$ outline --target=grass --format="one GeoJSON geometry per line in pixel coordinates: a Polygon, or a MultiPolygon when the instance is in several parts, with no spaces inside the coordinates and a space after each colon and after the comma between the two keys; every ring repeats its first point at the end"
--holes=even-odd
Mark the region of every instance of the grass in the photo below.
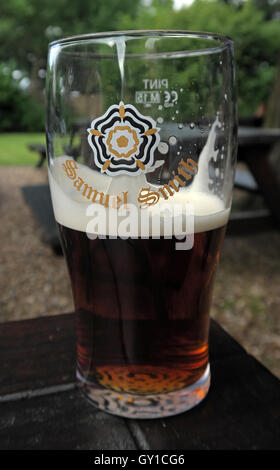
{"type": "Polygon", "coordinates": [[[39,159],[39,154],[35,152],[28,149],[28,145],[36,143],[43,144],[45,145],[45,133],[4,133],[0,135],[0,165],[13,166],[35,166],[39,159]]]}

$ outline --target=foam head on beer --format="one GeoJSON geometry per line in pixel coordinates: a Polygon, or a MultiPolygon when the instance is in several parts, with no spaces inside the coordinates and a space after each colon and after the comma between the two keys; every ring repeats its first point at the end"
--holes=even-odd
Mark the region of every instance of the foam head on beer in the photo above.
{"type": "Polygon", "coordinates": [[[147,180],[144,170],[141,174],[134,176],[123,174],[110,176],[79,163],[69,156],[54,157],[49,170],[49,178],[55,218],[62,225],[77,230],[88,233],[89,237],[98,236],[140,237],[181,236],[185,233],[208,231],[226,225],[229,215],[229,209],[222,198],[213,192],[209,187],[209,158],[216,159],[219,150],[215,150],[216,133],[219,126],[218,118],[216,118],[209,133],[207,140],[201,152],[197,164],[193,159],[182,157],[177,169],[167,183],[160,185],[150,184],[147,180]],[[188,178],[192,178],[191,184],[186,185],[188,178]]]}

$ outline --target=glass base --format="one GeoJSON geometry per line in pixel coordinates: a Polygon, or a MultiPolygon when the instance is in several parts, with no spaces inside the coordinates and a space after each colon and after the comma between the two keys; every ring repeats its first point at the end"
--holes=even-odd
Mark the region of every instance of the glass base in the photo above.
{"type": "Polygon", "coordinates": [[[77,371],[78,384],[80,388],[94,406],[106,412],[123,417],[137,419],[143,419],[160,418],[179,414],[191,409],[202,401],[207,394],[210,384],[210,368],[208,364],[204,373],[198,381],[185,388],[171,392],[165,393],[143,395],[112,391],[97,385],[86,383],[81,375],[77,371]]]}

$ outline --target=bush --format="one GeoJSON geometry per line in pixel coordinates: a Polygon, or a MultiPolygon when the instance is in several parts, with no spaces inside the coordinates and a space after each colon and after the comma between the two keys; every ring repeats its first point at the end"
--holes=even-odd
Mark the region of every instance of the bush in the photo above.
{"type": "Polygon", "coordinates": [[[240,1],[196,0],[188,7],[178,11],[173,11],[171,7],[171,0],[153,0],[149,9],[143,7],[138,16],[133,22],[126,14],[120,18],[120,26],[124,29],[170,29],[217,32],[231,37],[235,43],[235,53],[238,90],[239,116],[248,116],[254,114],[260,105],[267,103],[276,76],[277,64],[279,60],[280,26],[277,17],[266,17],[265,10],[277,3],[273,1],[268,3],[255,0],[240,1]],[[258,7],[259,3],[267,6],[264,10],[258,7]]]}
{"type": "Polygon", "coordinates": [[[0,132],[40,132],[44,131],[45,112],[43,104],[37,101],[24,89],[20,85],[20,81],[22,78],[16,80],[13,76],[13,64],[0,65],[0,132]]]}

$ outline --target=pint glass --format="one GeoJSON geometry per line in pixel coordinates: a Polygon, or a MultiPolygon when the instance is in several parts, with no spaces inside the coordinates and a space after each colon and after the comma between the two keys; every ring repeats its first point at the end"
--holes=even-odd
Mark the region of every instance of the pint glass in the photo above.
{"type": "Polygon", "coordinates": [[[47,140],[49,181],[54,212],[71,281],[77,326],[77,383],[95,406],[110,413],[130,418],[154,418],[177,414],[192,408],[206,396],[210,385],[210,370],[208,352],[209,314],[215,273],[231,205],[236,153],[236,136],[237,126],[233,45],[230,39],[216,34],[181,31],[120,31],[66,38],[51,43],[49,49],[47,81],[47,140]]]}

